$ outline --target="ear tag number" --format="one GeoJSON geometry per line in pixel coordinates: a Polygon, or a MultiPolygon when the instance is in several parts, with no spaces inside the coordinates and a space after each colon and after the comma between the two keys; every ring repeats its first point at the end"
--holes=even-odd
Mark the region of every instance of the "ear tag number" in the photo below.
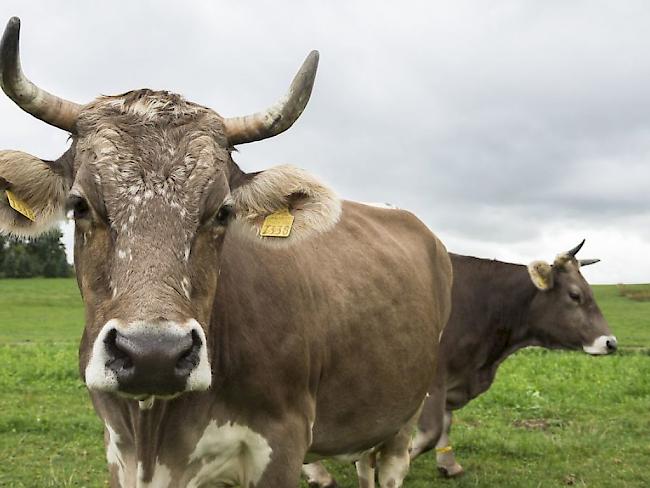
{"type": "Polygon", "coordinates": [[[288,209],[285,208],[267,216],[262,225],[260,232],[260,236],[265,237],[280,237],[285,238],[290,235],[294,220],[294,216],[290,214],[288,209]]]}
{"type": "Polygon", "coordinates": [[[10,206],[16,211],[30,220],[34,222],[36,217],[32,209],[23,201],[17,197],[14,193],[9,190],[5,190],[8,201],[10,206]]]}

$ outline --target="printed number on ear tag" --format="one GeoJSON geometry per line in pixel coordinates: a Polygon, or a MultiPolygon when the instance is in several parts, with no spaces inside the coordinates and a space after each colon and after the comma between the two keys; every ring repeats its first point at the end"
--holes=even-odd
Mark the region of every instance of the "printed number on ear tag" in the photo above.
{"type": "Polygon", "coordinates": [[[35,215],[32,209],[23,201],[17,197],[14,193],[9,190],[5,190],[8,201],[10,206],[16,211],[22,215],[26,217],[32,221],[35,221],[35,215]]]}
{"type": "Polygon", "coordinates": [[[260,232],[260,236],[265,237],[288,237],[290,234],[294,220],[294,216],[289,213],[288,209],[285,208],[267,216],[262,225],[260,232]]]}

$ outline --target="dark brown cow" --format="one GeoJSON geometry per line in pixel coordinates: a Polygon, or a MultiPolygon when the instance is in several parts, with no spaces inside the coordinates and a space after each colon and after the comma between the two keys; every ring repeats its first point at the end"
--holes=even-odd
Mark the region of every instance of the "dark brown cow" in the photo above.
{"type": "Polygon", "coordinates": [[[32,84],[21,71],[18,53],[19,20],[11,19],[0,45],[0,80],[4,91],[25,111],[72,134],[72,147],[58,160],[50,163],[17,151],[0,152],[0,229],[20,235],[38,235],[58,221],[68,208],[75,218],[75,265],[87,317],[78,362],[94,406],[105,425],[105,439],[112,487],[198,487],[203,486],[296,487],[303,461],[338,455],[356,460],[373,447],[383,454],[382,486],[400,486],[408,465],[408,437],[433,377],[440,334],[450,312],[451,264],[443,244],[409,212],[384,210],[339,200],[328,188],[302,170],[284,166],[253,174],[244,174],[231,158],[232,146],[269,137],[288,129],[307,105],[319,56],[312,52],[294,80],[288,95],[267,111],[246,117],[227,118],[171,93],[142,90],[101,98],[83,106],[57,98],[32,84]],[[289,237],[261,236],[269,232],[289,237]]]}
{"type": "Polygon", "coordinates": [[[616,350],[617,342],[599,308],[590,287],[580,272],[580,266],[592,264],[598,260],[579,260],[574,257],[584,244],[584,239],[578,246],[558,256],[552,266],[540,260],[526,266],[451,254],[454,273],[454,284],[452,294],[453,309],[448,325],[442,337],[439,368],[429,397],[425,403],[412,448],[412,458],[436,446],[438,467],[445,475],[452,476],[462,473],[462,467],[455,461],[448,438],[452,420],[452,411],[461,408],[489,388],[502,361],[515,351],[528,346],[582,350],[591,355],[609,354],[616,350]]]}
{"type": "MultiPolygon", "coordinates": [[[[452,411],[461,408],[489,388],[502,361],[515,351],[527,346],[539,346],[549,348],[580,349],[593,355],[608,354],[616,350],[617,343],[595,301],[592,291],[580,272],[580,267],[599,260],[578,260],[574,257],[584,242],[576,247],[558,256],[552,266],[542,261],[536,261],[527,266],[451,254],[454,279],[452,294],[452,312],[442,337],[439,354],[440,362],[434,382],[423,408],[411,452],[413,458],[436,446],[438,467],[447,477],[462,474],[462,468],[455,460],[449,441],[452,411]]],[[[318,462],[303,468],[313,486],[334,486],[334,480],[318,462]]]]}

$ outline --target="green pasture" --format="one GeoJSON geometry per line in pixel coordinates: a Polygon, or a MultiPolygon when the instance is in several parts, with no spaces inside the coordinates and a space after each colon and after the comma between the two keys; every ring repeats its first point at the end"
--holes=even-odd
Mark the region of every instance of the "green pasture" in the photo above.
{"type": "MultiPolygon", "coordinates": [[[[595,286],[595,292],[622,350],[617,355],[597,358],[576,353],[532,349],[521,351],[504,363],[492,389],[457,414],[453,438],[457,458],[467,471],[458,481],[438,478],[433,455],[425,455],[415,461],[406,482],[407,487],[588,487],[650,487],[650,302],[628,298],[615,286],[595,286]]],[[[28,280],[0,280],[0,487],[107,487],[105,459],[102,442],[102,426],[93,411],[77,372],[77,349],[84,316],[75,282],[71,279],[36,279],[28,280]]],[[[353,467],[329,462],[342,487],[356,487],[353,467]]]]}

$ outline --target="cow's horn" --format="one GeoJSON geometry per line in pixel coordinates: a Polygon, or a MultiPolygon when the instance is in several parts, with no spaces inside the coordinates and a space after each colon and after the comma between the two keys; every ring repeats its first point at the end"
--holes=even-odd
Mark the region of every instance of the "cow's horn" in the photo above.
{"type": "Polygon", "coordinates": [[[585,239],[583,239],[577,246],[568,251],[567,251],[566,255],[570,257],[575,257],[575,256],[580,249],[581,249],[585,242],[585,239]]]}
{"type": "Polygon", "coordinates": [[[223,119],[229,144],[234,145],[256,141],[274,136],[288,129],[302,113],[310,97],[314,82],[319,58],[319,51],[312,51],[307,57],[293,80],[288,92],[284,97],[266,110],[250,115],[223,119]]]}
{"type": "Polygon", "coordinates": [[[600,262],[600,259],[582,259],[578,261],[580,266],[581,267],[586,266],[600,262]]]}
{"type": "Polygon", "coordinates": [[[12,17],[7,24],[0,45],[0,84],[5,93],[21,108],[42,121],[67,131],[72,132],[76,120],[81,109],[80,105],[57,97],[38,87],[25,77],[21,68],[19,51],[20,18],[12,17]]]}

